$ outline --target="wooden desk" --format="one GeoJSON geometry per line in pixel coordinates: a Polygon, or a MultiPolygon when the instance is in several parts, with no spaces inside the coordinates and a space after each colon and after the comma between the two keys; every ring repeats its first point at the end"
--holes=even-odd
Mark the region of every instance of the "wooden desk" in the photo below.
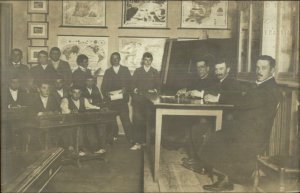
{"type": "Polygon", "coordinates": [[[6,156],[1,158],[3,171],[1,171],[1,190],[8,193],[12,192],[16,193],[27,192],[41,192],[48,183],[61,168],[61,163],[60,163],[63,150],[62,148],[54,148],[46,151],[26,152],[14,151],[2,153],[6,156]]]}
{"type": "MultiPolygon", "coordinates": [[[[80,129],[84,129],[85,124],[86,125],[90,125],[103,124],[105,125],[111,122],[115,121],[116,112],[108,110],[102,111],[104,110],[97,110],[89,112],[81,113],[66,114],[62,114],[44,115],[35,117],[33,129],[39,129],[45,132],[45,149],[47,150],[48,149],[49,141],[49,132],[51,129],[58,128],[62,129],[67,128],[72,128],[76,129],[75,150],[75,152],[78,156],[79,150],[79,145],[80,129]]],[[[80,157],[76,156],[77,165],[80,166],[80,157]]],[[[92,155],[95,159],[101,155],[97,154],[99,155],[97,156],[92,155]]]]}
{"type": "MultiPolygon", "coordinates": [[[[204,104],[202,100],[191,99],[183,98],[178,98],[166,96],[150,95],[146,95],[146,97],[150,103],[150,104],[154,106],[156,115],[155,122],[155,130],[154,165],[154,171],[153,175],[154,177],[154,181],[158,180],[159,171],[160,153],[161,140],[162,120],[164,115],[190,116],[211,116],[216,117],[216,125],[215,123],[216,130],[220,130],[222,125],[222,115],[224,109],[229,109],[233,107],[233,105],[219,104],[204,104]]],[[[150,148],[149,137],[147,136],[147,146],[150,148]]],[[[151,130],[147,127],[147,131],[151,130]]],[[[147,135],[149,135],[148,131],[147,135]]]]}

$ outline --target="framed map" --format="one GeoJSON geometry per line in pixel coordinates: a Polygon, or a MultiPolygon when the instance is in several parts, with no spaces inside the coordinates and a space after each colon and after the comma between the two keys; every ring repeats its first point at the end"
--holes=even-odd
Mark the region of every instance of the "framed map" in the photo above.
{"type": "Polygon", "coordinates": [[[92,1],[70,1],[64,0],[63,3],[63,22],[62,20],[63,26],[81,26],[100,27],[104,27],[106,22],[105,15],[105,2],[104,0],[92,1]]]}
{"type": "Polygon", "coordinates": [[[136,28],[140,27],[145,28],[166,28],[167,26],[167,1],[165,0],[144,0],[146,1],[140,0],[125,0],[127,1],[123,1],[123,8],[122,27],[131,27],[136,28]]]}
{"type": "Polygon", "coordinates": [[[61,50],[62,55],[61,58],[66,61],[68,61],[70,65],[72,70],[74,70],[78,67],[76,61],[78,55],[81,54],[85,54],[89,59],[89,67],[87,68],[91,69],[92,73],[96,72],[100,67],[101,69],[98,75],[103,75],[107,67],[108,43],[108,37],[98,37],[76,36],[58,36],[58,46],[61,50]]]}
{"type": "Polygon", "coordinates": [[[227,28],[227,18],[228,12],[227,14],[228,6],[228,1],[206,1],[195,0],[191,1],[182,1],[182,10],[181,27],[184,28],[205,28],[222,29],[227,28]]]}
{"type": "Polygon", "coordinates": [[[127,66],[132,74],[133,74],[134,70],[139,67],[141,66],[141,61],[142,57],[145,52],[149,52],[153,55],[153,59],[152,66],[153,67],[159,71],[161,70],[162,60],[164,51],[164,47],[166,39],[167,38],[142,38],[124,37],[120,37],[119,40],[119,51],[121,55],[121,64],[127,66]]]}

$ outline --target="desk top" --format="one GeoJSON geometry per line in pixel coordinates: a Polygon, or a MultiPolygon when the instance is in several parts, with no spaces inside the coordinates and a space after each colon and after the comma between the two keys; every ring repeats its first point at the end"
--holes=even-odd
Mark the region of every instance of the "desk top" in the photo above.
{"type": "Polygon", "coordinates": [[[233,108],[234,106],[235,105],[229,104],[209,103],[204,103],[206,102],[202,99],[195,99],[183,97],[168,96],[153,94],[148,94],[144,96],[156,107],[175,108],[195,108],[200,109],[198,108],[209,109],[222,109],[233,108]]]}

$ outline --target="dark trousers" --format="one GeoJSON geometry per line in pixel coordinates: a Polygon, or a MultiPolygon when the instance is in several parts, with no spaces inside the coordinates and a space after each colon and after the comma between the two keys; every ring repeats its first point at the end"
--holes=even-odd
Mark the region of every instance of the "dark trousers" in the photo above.
{"type": "MultiPolygon", "coordinates": [[[[128,103],[122,102],[118,103],[112,103],[109,105],[109,109],[117,112],[117,113],[120,117],[122,124],[123,127],[126,135],[127,140],[130,142],[132,142],[133,141],[132,136],[132,124],[129,117],[129,112],[128,103]]],[[[117,134],[116,132],[118,128],[116,122],[115,122],[109,126],[113,127],[112,128],[113,134],[117,134]]]]}

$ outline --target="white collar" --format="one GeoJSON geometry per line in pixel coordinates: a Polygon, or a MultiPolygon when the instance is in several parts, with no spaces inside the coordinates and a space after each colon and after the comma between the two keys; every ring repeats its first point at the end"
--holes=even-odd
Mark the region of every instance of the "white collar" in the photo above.
{"type": "Polygon", "coordinates": [[[91,94],[92,90],[92,88],[89,88],[87,87],[88,92],[91,94]]]}
{"type": "Polygon", "coordinates": [[[48,64],[46,65],[41,65],[44,70],[47,68],[48,64]]]}
{"type": "Polygon", "coordinates": [[[221,84],[228,76],[228,73],[225,77],[220,80],[221,84]]]}
{"type": "Polygon", "coordinates": [[[256,79],[256,84],[259,85],[260,85],[265,82],[275,77],[273,75],[268,78],[262,81],[257,81],[256,79]]]}
{"type": "Polygon", "coordinates": [[[11,95],[14,101],[17,101],[18,92],[18,88],[17,90],[13,90],[10,88],[9,88],[11,95]]]}
{"type": "Polygon", "coordinates": [[[17,66],[21,64],[21,62],[19,62],[15,63],[17,62],[13,62],[11,63],[15,66],[17,66]]]}
{"type": "Polygon", "coordinates": [[[78,67],[81,71],[86,72],[87,70],[87,69],[81,66],[78,66],[78,67]]]}
{"type": "Polygon", "coordinates": [[[148,67],[144,65],[143,67],[146,72],[148,72],[150,70],[151,66],[148,66],[148,67]]]}
{"type": "Polygon", "coordinates": [[[62,97],[63,97],[63,88],[58,90],[57,89],[58,94],[62,97]]]}
{"type": "Polygon", "coordinates": [[[10,87],[9,89],[11,93],[17,93],[18,92],[18,88],[17,90],[12,90],[10,87]]]}
{"type": "Polygon", "coordinates": [[[116,75],[117,74],[120,68],[120,65],[116,66],[112,66],[114,71],[115,71],[116,75]]]}

